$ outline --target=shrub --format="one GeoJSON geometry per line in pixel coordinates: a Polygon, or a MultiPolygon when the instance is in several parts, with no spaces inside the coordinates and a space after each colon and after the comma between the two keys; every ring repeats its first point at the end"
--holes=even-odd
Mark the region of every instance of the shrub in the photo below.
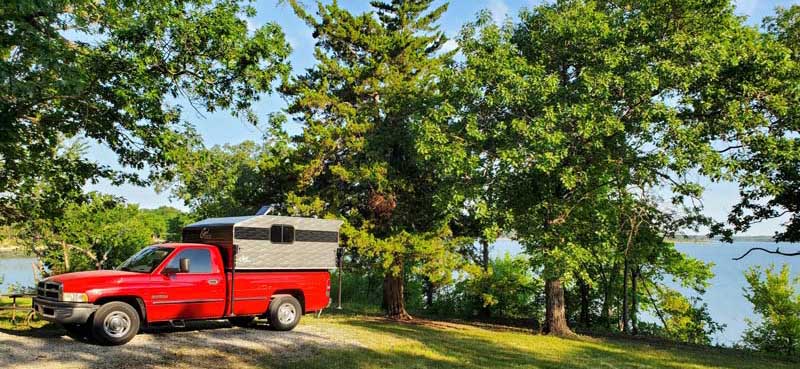
{"type": "Polygon", "coordinates": [[[800,352],[800,277],[791,278],[788,265],[784,265],[779,272],[775,272],[775,266],[771,265],[762,273],[761,268],[756,267],[749,270],[744,274],[750,286],[745,291],[745,297],[754,305],[754,311],[761,317],[761,321],[757,322],[747,319],[748,327],[744,334],[743,339],[745,346],[753,349],[792,355],[800,352]]]}
{"type": "Polygon", "coordinates": [[[533,272],[530,263],[527,258],[520,256],[511,257],[507,254],[493,260],[487,272],[477,266],[471,265],[465,269],[467,277],[452,285],[438,291],[436,300],[432,310],[439,315],[472,318],[487,313],[492,318],[519,318],[540,320],[542,316],[543,303],[542,299],[543,283],[533,272]]]}

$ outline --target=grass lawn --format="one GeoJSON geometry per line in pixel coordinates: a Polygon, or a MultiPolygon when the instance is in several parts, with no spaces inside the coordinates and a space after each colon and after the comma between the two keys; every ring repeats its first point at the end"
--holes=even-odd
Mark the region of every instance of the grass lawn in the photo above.
{"type": "Polygon", "coordinates": [[[315,352],[290,361],[268,363],[267,367],[286,368],[345,368],[374,369],[449,368],[653,368],[800,368],[800,363],[787,361],[735,350],[666,344],[648,344],[631,340],[591,338],[564,339],[510,330],[493,330],[465,325],[423,320],[416,323],[399,323],[377,318],[335,316],[319,319],[304,319],[301,324],[321,325],[338,330],[341,334],[361,343],[363,347],[320,349],[315,352]]]}
{"type": "MultiPolygon", "coordinates": [[[[32,321],[30,325],[25,324],[26,322],[26,317],[29,312],[28,310],[31,306],[32,300],[29,298],[17,298],[17,307],[21,309],[16,312],[16,325],[12,321],[12,310],[0,310],[0,331],[5,330],[26,331],[45,327],[48,323],[35,317],[32,321]]],[[[12,306],[12,299],[5,297],[0,297],[0,307],[6,308],[12,306]]]]}
{"type": "MultiPolygon", "coordinates": [[[[289,353],[275,352],[262,357],[252,356],[250,362],[261,368],[354,369],[472,368],[476,369],[493,368],[646,368],[650,369],[665,368],[765,368],[769,369],[800,368],[800,361],[792,361],[730,349],[711,348],[663,343],[646,343],[628,339],[583,337],[566,339],[544,336],[517,330],[478,327],[469,325],[420,319],[412,323],[399,323],[375,317],[356,315],[352,312],[334,316],[327,311],[320,319],[308,314],[300,323],[306,329],[298,328],[301,335],[320,334],[342,338],[345,344],[325,344],[325,339],[298,343],[289,353]]],[[[58,332],[60,328],[42,321],[35,321],[30,328],[24,322],[13,325],[10,321],[10,311],[1,311],[0,316],[0,332],[26,336],[34,340],[58,332]]],[[[168,354],[170,334],[155,336],[165,344],[163,350],[168,354]]],[[[216,351],[214,355],[242,355],[247,354],[237,351],[216,351]]],[[[184,366],[192,363],[179,358],[175,365],[184,366]]],[[[9,299],[0,299],[0,306],[10,305],[9,299]]],[[[53,344],[67,345],[70,341],[56,340],[53,344]]],[[[280,336],[269,335],[264,330],[266,339],[273,340],[280,336]]],[[[30,307],[30,299],[23,299],[21,305],[30,307]]],[[[187,359],[194,352],[189,341],[187,359]]],[[[70,350],[89,350],[94,348],[81,346],[70,350]]],[[[127,350],[124,346],[115,350],[127,350]]]]}

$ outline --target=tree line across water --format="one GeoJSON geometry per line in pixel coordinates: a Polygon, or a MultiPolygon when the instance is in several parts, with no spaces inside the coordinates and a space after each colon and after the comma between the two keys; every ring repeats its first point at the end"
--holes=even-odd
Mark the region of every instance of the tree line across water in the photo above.
{"type": "MultiPolygon", "coordinates": [[[[570,335],[576,327],[658,335],[704,344],[719,327],[700,301],[690,300],[663,282],[672,277],[683,287],[702,293],[712,275],[709,265],[681,254],[666,240],[680,230],[705,228],[726,239],[762,220],[789,216],[777,240],[800,240],[800,221],[797,214],[800,174],[800,5],[778,10],[759,27],[747,26],[729,1],[557,1],[533,7],[498,25],[485,11],[468,21],[452,41],[436,25],[449,4],[433,5],[431,0],[374,1],[370,11],[356,15],[334,2],[310,9],[293,0],[285,7],[306,23],[315,40],[316,65],[292,75],[287,59],[292,50],[275,22],[248,31],[246,18],[256,15],[252,4],[231,0],[152,0],[137,2],[63,0],[11,1],[2,3],[0,128],[0,224],[15,232],[55,271],[112,266],[153,235],[132,207],[105,195],[83,193],[84,185],[102,180],[154,186],[184,201],[193,214],[169,216],[174,225],[205,217],[251,214],[264,204],[273,204],[280,214],[344,219],[341,242],[346,248],[350,291],[395,319],[410,319],[415,308],[452,316],[528,319],[547,334],[570,335]],[[265,135],[237,145],[206,147],[192,125],[182,120],[186,109],[224,110],[259,127],[265,135]],[[703,182],[736,181],[740,199],[724,222],[715,221],[702,212],[703,182]],[[503,234],[512,234],[524,247],[523,256],[491,259],[488,246],[503,234]],[[282,112],[263,117],[252,106],[267,93],[280,94],[288,103],[282,112]],[[117,156],[118,166],[101,165],[86,156],[86,141],[102,144],[117,156]],[[637,319],[645,308],[658,316],[660,324],[646,324],[637,319]],[[287,123],[301,127],[298,135],[287,134],[287,123]]],[[[750,271],[748,296],[764,319],[750,328],[744,342],[752,347],[793,354],[800,348],[800,298],[787,270],[750,271]]]]}

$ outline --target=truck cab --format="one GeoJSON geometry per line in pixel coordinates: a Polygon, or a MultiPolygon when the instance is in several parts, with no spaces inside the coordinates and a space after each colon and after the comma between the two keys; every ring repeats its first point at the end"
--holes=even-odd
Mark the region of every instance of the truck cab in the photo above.
{"type": "MultiPolygon", "coordinates": [[[[254,222],[271,229],[273,223],[279,222],[281,238],[278,244],[256,232],[256,240],[248,239],[247,233],[239,232],[240,242],[249,246],[243,253],[249,259],[239,259],[239,246],[229,242],[203,243],[168,243],[145,247],[113,270],[88,271],[53,276],[38,283],[33,308],[46,320],[58,323],[70,332],[91,337],[101,343],[115,345],[129,342],[142,326],[162,322],[181,324],[186,320],[229,319],[233,325],[247,325],[258,317],[268,319],[271,329],[288,330],[295,328],[304,313],[322,310],[330,304],[330,269],[335,267],[335,250],[329,254],[332,238],[320,238],[319,232],[314,234],[317,239],[304,241],[303,235],[291,234],[292,243],[285,242],[288,224],[319,225],[320,220],[307,218],[259,216],[249,222],[248,234],[254,234],[254,222]],[[312,265],[303,263],[309,250],[326,250],[312,265]],[[252,262],[254,256],[263,261],[252,262]]],[[[210,235],[209,223],[200,222],[200,232],[190,225],[183,233],[210,235]]],[[[230,241],[234,240],[235,225],[240,218],[217,218],[212,222],[220,223],[220,219],[230,219],[230,241]]],[[[341,225],[336,221],[331,221],[327,229],[341,225]]],[[[292,226],[292,232],[298,232],[298,227],[292,226]]]]}

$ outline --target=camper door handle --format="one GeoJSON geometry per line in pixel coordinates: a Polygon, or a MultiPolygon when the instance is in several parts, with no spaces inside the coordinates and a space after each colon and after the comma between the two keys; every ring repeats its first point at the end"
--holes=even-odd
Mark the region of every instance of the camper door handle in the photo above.
{"type": "Polygon", "coordinates": [[[208,284],[211,285],[217,285],[219,282],[219,280],[215,279],[210,279],[209,281],[208,279],[208,284]]]}

